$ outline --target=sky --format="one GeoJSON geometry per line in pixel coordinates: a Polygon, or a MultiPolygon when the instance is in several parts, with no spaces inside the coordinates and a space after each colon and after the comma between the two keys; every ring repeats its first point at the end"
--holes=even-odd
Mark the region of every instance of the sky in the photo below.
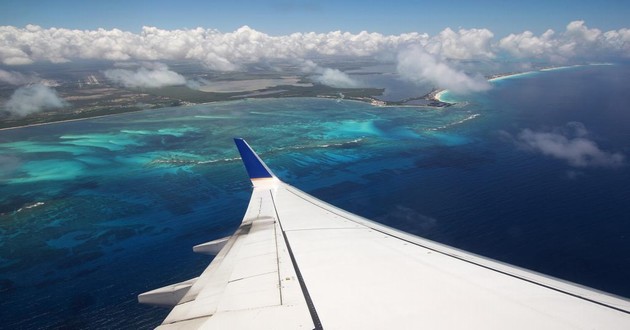
{"type": "Polygon", "coordinates": [[[344,1],[322,0],[318,1],[300,0],[247,1],[243,0],[219,1],[181,0],[177,1],[117,0],[100,1],[70,0],[65,1],[43,0],[3,0],[0,4],[0,24],[21,27],[32,24],[48,28],[52,27],[85,30],[117,28],[126,31],[138,33],[144,25],[165,29],[178,29],[202,27],[227,32],[233,31],[245,25],[270,35],[282,35],[297,32],[322,32],[338,31],[356,33],[363,31],[396,34],[415,32],[435,34],[447,27],[454,29],[487,28],[500,37],[513,33],[518,33],[528,30],[538,34],[548,29],[559,30],[571,21],[582,20],[593,26],[606,31],[628,27],[627,21],[630,16],[630,2],[622,0],[595,1],[547,0],[509,1],[493,0],[459,1],[447,0],[417,1],[352,0],[344,1]]]}

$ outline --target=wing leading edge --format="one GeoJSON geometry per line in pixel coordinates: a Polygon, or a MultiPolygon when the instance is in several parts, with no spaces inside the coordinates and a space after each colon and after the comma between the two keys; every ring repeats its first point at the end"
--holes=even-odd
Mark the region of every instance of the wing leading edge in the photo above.
{"type": "Polygon", "coordinates": [[[248,208],[240,226],[232,236],[196,246],[195,251],[205,253],[218,253],[206,270],[197,278],[148,292],[139,296],[141,302],[174,307],[159,329],[237,328],[310,329],[332,328],[339,329],[425,328],[442,329],[465,328],[502,329],[630,329],[630,304],[628,300],[465,252],[381,225],[328,204],[280,181],[243,139],[234,139],[254,187],[248,208]]]}

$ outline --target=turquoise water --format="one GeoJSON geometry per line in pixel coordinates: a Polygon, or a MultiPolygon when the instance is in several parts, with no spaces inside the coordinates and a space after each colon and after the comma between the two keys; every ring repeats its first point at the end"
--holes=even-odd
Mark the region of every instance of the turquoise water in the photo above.
{"type": "Polygon", "coordinates": [[[526,129],[541,132],[561,132],[570,122],[580,122],[589,132],[588,137],[604,152],[630,155],[628,132],[630,97],[623,91],[630,79],[628,66],[608,67],[587,67],[545,72],[497,81],[489,93],[463,96],[445,95],[461,103],[447,109],[376,107],[357,102],[316,99],[283,99],[249,100],[150,111],[0,132],[0,318],[13,328],[149,328],[158,325],[169,311],[136,304],[136,294],[199,275],[211,259],[191,253],[191,246],[230,234],[239,224],[249,199],[249,184],[231,137],[245,137],[280,178],[333,204],[403,230],[518,265],[630,297],[630,247],[628,243],[630,183],[628,165],[573,167],[568,161],[523,148],[519,135],[526,129]]]}

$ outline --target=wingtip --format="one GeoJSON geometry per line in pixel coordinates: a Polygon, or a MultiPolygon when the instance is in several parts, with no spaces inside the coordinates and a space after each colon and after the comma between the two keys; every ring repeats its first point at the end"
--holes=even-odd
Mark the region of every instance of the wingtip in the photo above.
{"type": "Polygon", "coordinates": [[[234,141],[241,156],[244,165],[249,176],[252,181],[263,179],[271,179],[276,178],[273,173],[260,158],[244,139],[235,137],[234,141]]]}

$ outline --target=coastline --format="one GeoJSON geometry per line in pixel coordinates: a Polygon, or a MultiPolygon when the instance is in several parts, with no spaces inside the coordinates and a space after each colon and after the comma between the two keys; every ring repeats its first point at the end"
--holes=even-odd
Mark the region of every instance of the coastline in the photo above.
{"type": "MultiPolygon", "coordinates": [[[[239,100],[254,99],[281,98],[306,97],[320,98],[359,102],[365,103],[377,107],[407,107],[430,108],[442,108],[450,106],[455,102],[446,100],[443,96],[450,90],[446,89],[435,89],[424,96],[415,98],[406,99],[398,102],[382,101],[370,96],[344,96],[340,98],[336,95],[296,96],[277,96],[273,93],[258,94],[253,97],[243,97],[230,100],[221,100],[197,103],[187,102],[182,102],[180,105],[170,106],[176,108],[184,106],[207,104],[222,102],[231,102],[239,100]],[[407,100],[423,99],[434,102],[424,105],[404,104],[407,100]]],[[[590,64],[583,64],[563,66],[546,67],[535,70],[520,72],[515,72],[496,74],[487,77],[487,82],[493,82],[531,74],[541,72],[576,68],[576,67],[604,65],[615,65],[612,63],[594,63],[590,64]]],[[[127,111],[74,118],[48,121],[0,128],[1,131],[60,123],[79,121],[90,119],[107,117],[140,111],[155,109],[162,109],[166,107],[138,109],[127,111]]]]}
{"type": "Polygon", "coordinates": [[[15,129],[32,127],[53,124],[70,122],[81,121],[91,119],[107,117],[126,114],[141,111],[149,109],[141,109],[137,110],[124,112],[114,113],[102,115],[87,117],[68,119],[53,121],[23,125],[7,127],[0,128],[0,131],[12,130],[15,129]]]}
{"type": "MultiPolygon", "coordinates": [[[[522,76],[537,72],[539,71],[526,71],[524,72],[517,72],[498,74],[492,75],[486,78],[488,82],[494,82],[507,79],[522,76]]],[[[450,90],[446,89],[439,89],[432,97],[433,99],[440,102],[447,102],[441,97],[450,90]]],[[[541,71],[543,70],[538,70],[541,71]]]]}
{"type": "Polygon", "coordinates": [[[432,96],[433,99],[439,102],[445,102],[443,98],[442,100],[442,96],[449,90],[445,89],[442,89],[440,90],[432,96]]]}
{"type": "MultiPolygon", "coordinates": [[[[294,98],[305,98],[324,99],[336,101],[357,102],[371,105],[375,107],[381,107],[385,108],[392,107],[398,107],[439,108],[439,107],[428,105],[415,105],[393,104],[370,97],[346,97],[342,98],[324,95],[317,95],[317,96],[265,97],[239,98],[241,99],[215,101],[198,103],[188,103],[177,106],[172,106],[172,108],[179,108],[189,106],[194,106],[224,102],[232,102],[250,99],[274,99],[283,98],[287,99],[294,98]]],[[[0,128],[0,132],[17,129],[54,124],[80,121],[99,118],[109,117],[147,110],[153,110],[164,109],[168,107],[163,107],[161,108],[153,108],[139,109],[131,111],[122,112],[93,116],[89,116],[77,118],[58,120],[7,127],[0,128]]]]}
{"type": "Polygon", "coordinates": [[[487,79],[488,82],[494,82],[498,81],[512,78],[522,76],[528,75],[534,73],[541,71],[541,70],[536,71],[536,70],[532,71],[528,71],[522,72],[510,73],[500,74],[494,75],[487,79]]]}
{"type": "MultiPolygon", "coordinates": [[[[525,72],[518,72],[498,74],[487,77],[487,82],[493,82],[514,77],[521,76],[532,73],[537,71],[529,71],[525,72]]],[[[440,102],[447,102],[443,97],[446,92],[450,91],[447,89],[438,89],[428,96],[434,100],[440,102]]]]}
{"type": "MultiPolygon", "coordinates": [[[[487,82],[494,82],[532,74],[540,72],[547,72],[551,71],[569,69],[586,66],[607,65],[615,65],[611,63],[594,63],[592,64],[581,64],[565,66],[561,66],[547,67],[536,70],[527,71],[521,72],[515,72],[496,74],[487,77],[487,82]]],[[[448,89],[438,89],[432,96],[433,99],[440,102],[449,102],[442,99],[442,98],[447,91],[448,93],[448,89]]]]}

